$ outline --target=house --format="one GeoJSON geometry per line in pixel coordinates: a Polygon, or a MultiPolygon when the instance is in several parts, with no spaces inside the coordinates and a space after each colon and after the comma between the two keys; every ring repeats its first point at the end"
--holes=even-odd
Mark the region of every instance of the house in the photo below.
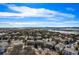
{"type": "Polygon", "coordinates": [[[55,50],[59,52],[62,51],[65,47],[66,46],[62,43],[58,43],[60,44],[55,45],[55,50]]]}
{"type": "Polygon", "coordinates": [[[2,55],[5,51],[6,50],[0,47],[0,55],[2,55]]]}
{"type": "Polygon", "coordinates": [[[34,45],[35,43],[35,41],[33,40],[27,40],[26,44],[29,45],[34,45]]]}
{"type": "Polygon", "coordinates": [[[72,48],[66,48],[63,50],[63,54],[66,55],[78,55],[78,51],[77,51],[72,48]]]}
{"type": "Polygon", "coordinates": [[[54,47],[56,43],[57,42],[54,41],[50,42],[46,42],[46,48],[53,49],[54,49],[54,47]]]}

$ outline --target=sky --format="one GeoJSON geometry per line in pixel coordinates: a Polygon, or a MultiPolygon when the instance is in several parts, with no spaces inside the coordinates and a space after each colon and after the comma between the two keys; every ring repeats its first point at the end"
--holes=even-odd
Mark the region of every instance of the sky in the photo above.
{"type": "Polygon", "coordinates": [[[79,4],[77,3],[0,3],[0,28],[7,27],[11,27],[9,28],[16,27],[79,27],[79,4]]]}

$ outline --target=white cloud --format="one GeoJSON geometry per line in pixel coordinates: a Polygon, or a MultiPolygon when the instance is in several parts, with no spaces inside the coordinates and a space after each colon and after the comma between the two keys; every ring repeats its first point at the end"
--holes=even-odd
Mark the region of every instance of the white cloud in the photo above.
{"type": "Polygon", "coordinates": [[[75,9],[69,7],[67,8],[65,9],[69,11],[74,11],[75,9]]]}
{"type": "Polygon", "coordinates": [[[24,26],[22,25],[36,25],[38,23],[34,22],[0,22],[0,24],[6,24],[14,26],[16,25],[20,26],[20,25],[24,26]]]}
{"type": "Polygon", "coordinates": [[[12,16],[19,17],[53,17],[51,18],[59,17],[72,18],[74,18],[76,16],[72,14],[63,13],[56,11],[43,8],[40,8],[36,9],[38,8],[33,8],[25,6],[21,6],[11,5],[7,5],[8,8],[15,11],[19,12],[19,13],[5,12],[0,12],[0,17],[7,17],[5,16],[12,17],[12,16]]]}
{"type": "Polygon", "coordinates": [[[5,26],[10,27],[62,27],[66,26],[66,27],[70,26],[70,27],[74,26],[78,26],[78,23],[73,21],[71,22],[72,21],[67,22],[69,21],[63,22],[46,22],[36,21],[33,21],[29,22],[0,22],[1,27],[3,24],[3,27],[7,27],[5,26]]]}

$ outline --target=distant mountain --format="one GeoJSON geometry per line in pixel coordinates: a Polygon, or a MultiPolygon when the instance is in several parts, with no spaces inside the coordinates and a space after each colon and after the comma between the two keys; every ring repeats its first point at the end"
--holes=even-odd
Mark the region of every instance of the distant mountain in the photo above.
{"type": "Polygon", "coordinates": [[[79,27],[46,27],[45,29],[57,30],[79,30],[79,27]]]}

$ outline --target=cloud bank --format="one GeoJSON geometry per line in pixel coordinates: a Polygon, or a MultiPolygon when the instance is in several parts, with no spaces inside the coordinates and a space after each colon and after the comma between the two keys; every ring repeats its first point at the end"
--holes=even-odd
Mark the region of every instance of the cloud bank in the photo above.
{"type": "MultiPolygon", "coordinates": [[[[49,27],[53,26],[51,27],[55,26],[53,27],[58,26],[77,26],[78,22],[77,21],[73,21],[73,19],[76,19],[76,16],[72,14],[64,13],[58,11],[46,9],[44,8],[33,8],[25,6],[17,6],[12,4],[8,4],[8,6],[6,3],[7,8],[14,11],[18,12],[19,13],[11,12],[0,12],[0,18],[8,18],[12,17],[16,18],[16,17],[20,18],[33,17],[43,17],[47,19],[45,20],[50,20],[48,22],[42,21],[38,20],[40,21],[27,22],[27,20],[24,22],[10,22],[12,21],[8,22],[0,22],[0,25],[6,26],[2,24],[7,24],[5,25],[12,27],[10,26],[15,27],[23,27],[21,26],[27,27],[31,26],[31,27],[35,26],[33,27],[37,26],[35,27],[41,27],[45,26],[49,27]],[[63,21],[65,22],[62,22],[63,21]]],[[[66,8],[69,10],[72,10],[68,8],[66,8]]]]}
{"type": "Polygon", "coordinates": [[[3,17],[7,16],[11,17],[9,16],[22,17],[63,17],[74,18],[76,16],[72,14],[63,13],[56,11],[43,8],[40,8],[36,9],[38,8],[33,8],[25,6],[21,6],[11,5],[7,5],[8,8],[15,11],[19,12],[19,13],[5,12],[0,12],[0,16],[3,17]]]}

